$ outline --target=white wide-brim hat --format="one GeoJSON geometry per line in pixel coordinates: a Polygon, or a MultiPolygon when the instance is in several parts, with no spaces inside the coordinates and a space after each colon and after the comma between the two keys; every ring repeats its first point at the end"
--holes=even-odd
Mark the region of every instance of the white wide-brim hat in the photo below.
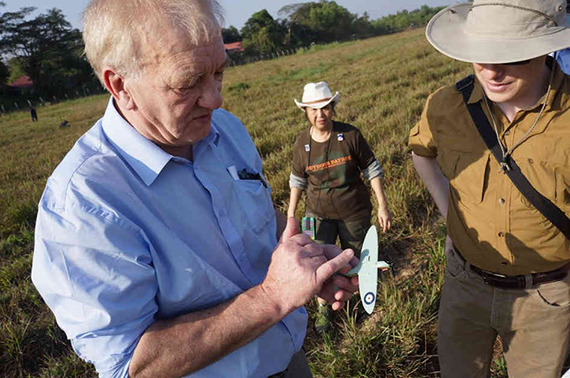
{"type": "Polygon", "coordinates": [[[319,82],[315,83],[309,83],[305,85],[303,94],[302,98],[302,102],[297,101],[295,98],[294,101],[298,107],[302,110],[307,107],[318,109],[322,108],[326,106],[331,102],[335,104],[339,101],[339,94],[338,92],[333,96],[328,86],[327,82],[319,82]]]}
{"type": "Polygon", "coordinates": [[[476,0],[472,2],[455,4],[442,10],[431,19],[426,28],[426,37],[431,44],[442,53],[452,58],[465,62],[497,64],[529,60],[570,46],[570,18],[567,13],[567,0],[476,0]]]}

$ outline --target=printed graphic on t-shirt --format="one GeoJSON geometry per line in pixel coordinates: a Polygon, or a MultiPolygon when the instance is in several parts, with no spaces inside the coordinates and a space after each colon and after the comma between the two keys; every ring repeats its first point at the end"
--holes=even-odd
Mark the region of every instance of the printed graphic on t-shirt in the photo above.
{"type": "Polygon", "coordinates": [[[353,157],[349,156],[347,156],[336,159],[329,160],[323,163],[308,166],[306,169],[307,172],[313,172],[335,167],[341,165],[346,164],[346,162],[351,161],[353,157]]]}
{"type": "MultiPolygon", "coordinates": [[[[338,151],[334,150],[327,153],[326,150],[322,151],[318,149],[319,155],[314,159],[312,159],[311,164],[306,168],[306,172],[312,177],[311,180],[315,188],[321,190],[333,190],[347,185],[347,173],[348,165],[353,164],[353,158],[349,154],[348,156],[342,151],[338,151]]],[[[315,148],[313,152],[318,152],[315,148]]]]}

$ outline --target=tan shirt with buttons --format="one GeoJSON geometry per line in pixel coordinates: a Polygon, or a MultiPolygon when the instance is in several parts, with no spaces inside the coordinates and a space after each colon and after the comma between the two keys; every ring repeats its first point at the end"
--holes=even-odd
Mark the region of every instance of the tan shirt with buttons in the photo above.
{"type": "MultiPolygon", "coordinates": [[[[441,170],[450,182],[449,207],[447,218],[448,232],[457,248],[471,264],[488,271],[506,275],[515,275],[549,271],[559,268],[570,261],[570,241],[526,200],[506,175],[500,172],[498,163],[480,136],[468,112],[461,94],[452,85],[441,89],[429,96],[420,120],[410,132],[409,147],[419,156],[436,158],[441,170]]],[[[570,214],[570,77],[563,74],[556,63],[552,86],[545,110],[529,137],[512,152],[512,157],[520,167],[522,172],[535,188],[568,215],[570,214]]],[[[545,97],[530,109],[518,112],[511,123],[497,106],[490,102],[503,145],[510,148],[526,133],[536,120],[545,97]]],[[[469,103],[480,102],[489,120],[489,115],[483,101],[483,88],[476,82],[469,103]]]]}

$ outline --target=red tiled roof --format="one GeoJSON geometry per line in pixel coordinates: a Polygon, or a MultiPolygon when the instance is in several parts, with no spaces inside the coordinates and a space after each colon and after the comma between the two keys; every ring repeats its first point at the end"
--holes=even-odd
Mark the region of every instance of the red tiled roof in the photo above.
{"type": "Polygon", "coordinates": [[[242,44],[242,42],[240,41],[238,42],[224,44],[226,50],[234,50],[243,51],[242,44]]]}
{"type": "Polygon", "coordinates": [[[23,75],[12,82],[12,83],[8,85],[12,87],[23,88],[28,88],[33,86],[33,82],[32,81],[27,75],[23,75]]]}

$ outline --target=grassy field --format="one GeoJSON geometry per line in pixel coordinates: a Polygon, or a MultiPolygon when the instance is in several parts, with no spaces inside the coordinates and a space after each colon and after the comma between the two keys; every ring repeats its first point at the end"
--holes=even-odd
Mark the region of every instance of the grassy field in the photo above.
{"type": "MultiPolygon", "coordinates": [[[[371,316],[361,313],[357,296],[335,319],[336,329],[324,338],[316,336],[310,325],[305,346],[315,377],[438,377],[438,365],[435,347],[437,308],[443,277],[443,240],[445,228],[429,196],[415,174],[406,145],[409,130],[419,117],[427,96],[441,86],[453,83],[470,72],[470,65],[453,61],[436,52],[426,41],[421,29],[368,40],[314,47],[296,55],[228,69],[224,84],[224,108],[237,115],[247,127],[264,161],[264,172],[273,189],[275,204],[286,213],[289,191],[288,184],[293,140],[308,124],[292,100],[301,97],[304,84],[311,81],[327,80],[332,90],[340,92],[341,100],[336,109],[336,119],[353,124],[360,128],[372,147],[384,170],[384,186],[394,219],[392,231],[379,236],[382,257],[395,261],[395,278],[384,272],[380,280],[375,314],[371,316]]],[[[77,138],[102,116],[108,97],[99,96],[38,108],[39,122],[31,123],[28,113],[17,113],[0,117],[0,282],[0,377],[96,377],[90,365],[78,359],[30,280],[34,227],[37,205],[47,178],[77,138]],[[58,126],[65,118],[72,127],[63,129],[58,126]]],[[[503,358],[499,354],[493,365],[493,377],[506,377],[503,358]]],[[[309,313],[314,316],[315,304],[309,304],[309,313]]]]}

